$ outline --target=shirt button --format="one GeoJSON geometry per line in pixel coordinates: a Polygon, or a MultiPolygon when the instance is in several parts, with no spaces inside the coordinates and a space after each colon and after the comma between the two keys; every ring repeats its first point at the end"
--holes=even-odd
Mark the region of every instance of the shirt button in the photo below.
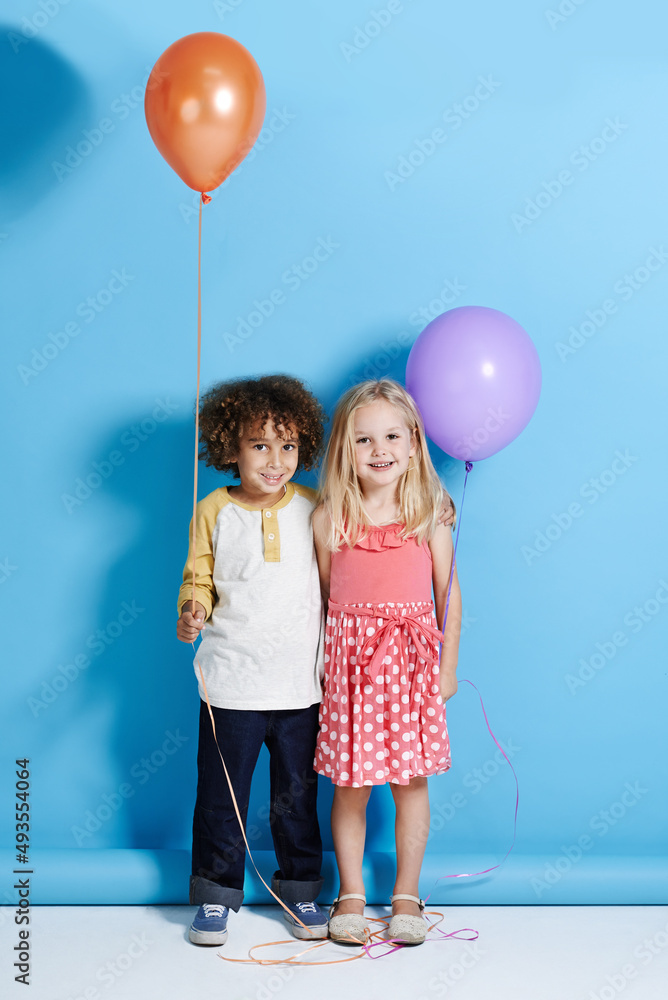
{"type": "Polygon", "coordinates": [[[264,512],[266,517],[270,517],[272,516],[272,512],[268,510],[264,512]]]}
{"type": "Polygon", "coordinates": [[[276,536],[272,533],[271,532],[268,536],[269,541],[273,541],[275,537],[276,536]]]}

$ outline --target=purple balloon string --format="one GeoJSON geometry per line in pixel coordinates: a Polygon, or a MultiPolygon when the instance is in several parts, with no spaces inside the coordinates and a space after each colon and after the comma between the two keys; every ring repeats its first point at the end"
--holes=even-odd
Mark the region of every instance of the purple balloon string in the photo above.
{"type": "MultiPolygon", "coordinates": [[[[517,829],[517,819],[519,804],[519,784],[516,772],[510,760],[494,734],[491,728],[481,694],[475,684],[470,680],[462,679],[462,683],[466,683],[473,687],[478,695],[488,732],[512,771],[516,786],[516,798],[514,816],[513,837],[510,847],[500,862],[490,868],[478,872],[468,873],[460,873],[442,876],[437,879],[437,883],[445,879],[468,877],[485,874],[499,868],[505,861],[515,846],[517,829]]],[[[466,470],[454,547],[453,556],[442,631],[444,631],[449,607],[459,535],[461,524],[468,476],[473,467],[471,462],[467,461],[465,465],[466,470]]]]}
{"type": "MultiPolygon", "coordinates": [[[[370,959],[375,960],[385,957],[393,952],[401,950],[406,947],[406,943],[400,939],[390,938],[385,939],[364,945],[362,949],[370,959]],[[371,950],[379,947],[383,947],[387,949],[381,955],[375,955],[371,954],[371,950]]],[[[430,923],[428,929],[427,936],[432,930],[439,934],[442,940],[451,938],[456,940],[469,941],[474,941],[478,939],[480,933],[476,930],[471,928],[463,928],[447,933],[440,930],[436,924],[430,923]]],[[[427,937],[425,941],[432,942],[436,939],[427,937]]]]}
{"type": "Polygon", "coordinates": [[[512,772],[515,781],[516,789],[516,797],[514,815],[513,835],[511,844],[507,851],[499,863],[487,869],[481,871],[470,873],[460,873],[449,875],[445,875],[436,880],[437,883],[445,879],[450,879],[485,874],[501,867],[515,846],[517,829],[517,819],[519,804],[519,784],[516,772],[510,760],[499,742],[492,731],[484,705],[482,697],[476,685],[468,679],[462,679],[462,683],[466,683],[473,687],[478,695],[485,720],[488,730],[494,742],[501,752],[512,772]]]}
{"type": "Polygon", "coordinates": [[[466,473],[463,486],[462,499],[460,506],[460,512],[458,520],[449,582],[443,623],[441,631],[444,631],[448,612],[455,567],[455,563],[463,510],[467,482],[469,474],[473,467],[473,463],[468,460],[465,464],[466,473]]]}

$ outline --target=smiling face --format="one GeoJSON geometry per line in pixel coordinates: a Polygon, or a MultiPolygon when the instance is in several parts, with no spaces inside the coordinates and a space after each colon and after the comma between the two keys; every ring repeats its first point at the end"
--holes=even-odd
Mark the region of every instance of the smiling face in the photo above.
{"type": "Polygon", "coordinates": [[[384,400],[380,399],[357,409],[354,414],[354,439],[357,475],[363,493],[396,484],[407,470],[411,458],[416,452],[415,432],[408,427],[401,411],[384,400]]]}
{"type": "Polygon", "coordinates": [[[240,436],[238,451],[233,460],[237,463],[241,482],[241,486],[233,488],[235,495],[244,502],[261,504],[269,506],[283,495],[285,485],[295,473],[298,463],[298,436],[295,428],[276,427],[272,419],[262,426],[258,421],[240,436]]]}

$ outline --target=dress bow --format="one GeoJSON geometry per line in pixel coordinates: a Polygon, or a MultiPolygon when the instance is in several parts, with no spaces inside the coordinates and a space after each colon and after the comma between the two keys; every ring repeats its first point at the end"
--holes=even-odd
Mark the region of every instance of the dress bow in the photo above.
{"type": "Polygon", "coordinates": [[[433,603],[418,610],[409,612],[391,607],[358,607],[350,605],[340,605],[330,601],[330,609],[360,618],[363,635],[360,645],[359,665],[365,669],[371,681],[375,681],[376,677],[381,673],[387,651],[393,639],[394,627],[406,626],[419,654],[428,662],[437,663],[439,658],[439,646],[445,636],[437,629],[420,619],[433,610],[433,603]],[[373,623],[374,635],[366,635],[366,630],[373,623]],[[382,625],[377,625],[377,619],[382,619],[382,625]]]}

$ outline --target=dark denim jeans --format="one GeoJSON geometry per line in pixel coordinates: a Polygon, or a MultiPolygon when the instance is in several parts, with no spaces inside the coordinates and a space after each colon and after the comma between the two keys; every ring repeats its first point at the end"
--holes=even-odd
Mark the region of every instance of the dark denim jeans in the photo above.
{"type": "MultiPolygon", "coordinates": [[[[270,757],[270,783],[269,822],[279,868],[272,878],[272,889],[286,902],[314,901],[321,889],[322,846],[316,808],[317,776],[313,769],[319,705],[315,704],[304,710],[248,711],[213,708],[217,736],[244,824],[246,824],[252,776],[262,744],[266,744],[270,757]]],[[[197,797],[193,823],[192,873],[190,881],[190,903],[219,903],[237,911],[242,905],[245,861],[245,847],[214,738],[206,704],[200,703],[197,797]]]]}

